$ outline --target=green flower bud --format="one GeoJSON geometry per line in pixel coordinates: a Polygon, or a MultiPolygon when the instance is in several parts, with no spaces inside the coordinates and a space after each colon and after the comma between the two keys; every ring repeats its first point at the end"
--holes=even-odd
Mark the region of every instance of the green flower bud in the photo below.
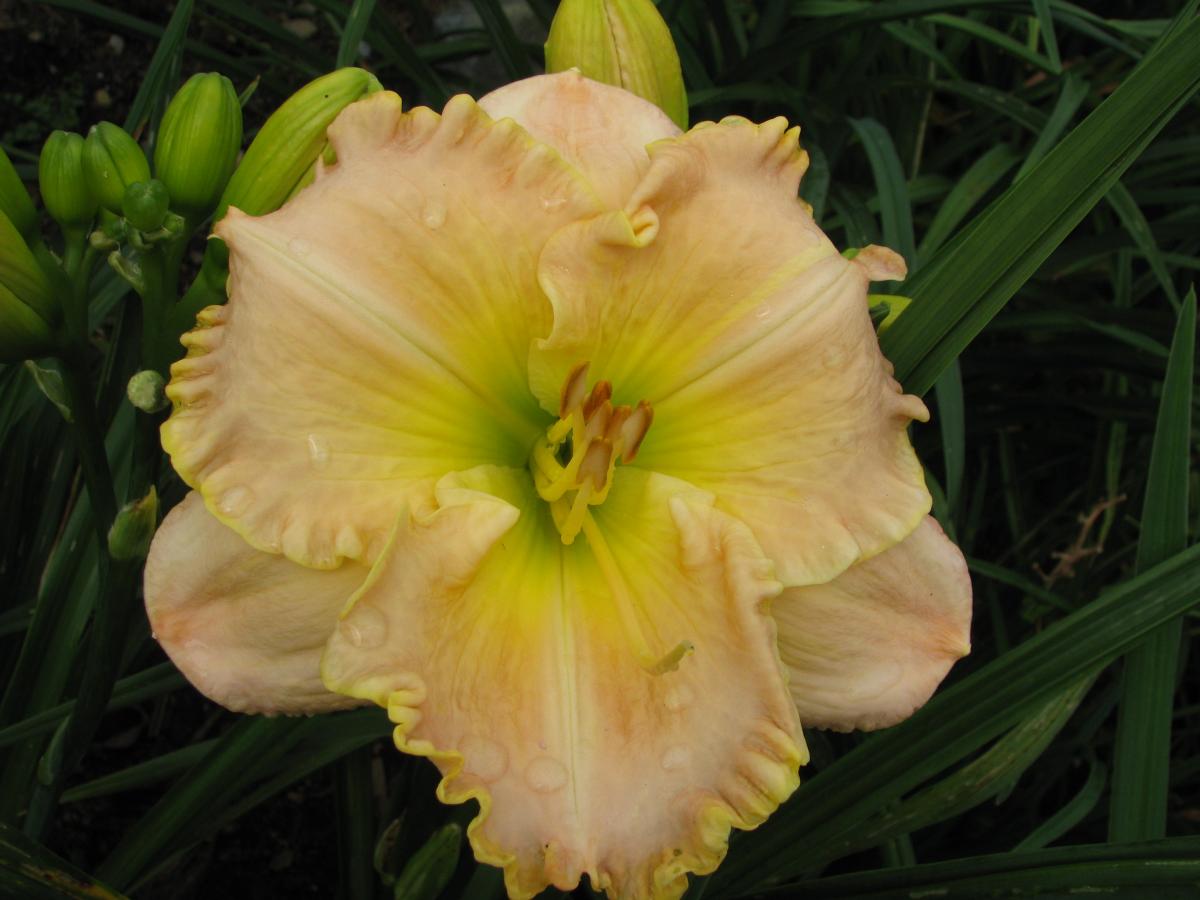
{"type": "Polygon", "coordinates": [[[39,182],[43,203],[53,219],[65,230],[80,230],[89,228],[96,214],[98,202],[89,185],[83,169],[84,140],[79,134],[55,130],[46,141],[39,160],[39,182]]]}
{"type": "Polygon", "coordinates": [[[46,320],[20,301],[11,291],[0,285],[0,362],[12,362],[40,357],[48,354],[54,347],[53,332],[46,320]]]}
{"type": "Polygon", "coordinates": [[[577,68],[588,78],[625,89],[659,106],[679,127],[687,129],[688,107],[679,58],[668,27],[652,0],[562,0],[554,17],[545,47],[546,69],[551,73],[577,68]]]}
{"type": "Polygon", "coordinates": [[[158,499],[155,487],[151,486],[145,497],[127,504],[118,513],[108,533],[108,547],[110,556],[115,560],[135,560],[145,558],[157,526],[158,506],[158,499]]]}
{"type": "Polygon", "coordinates": [[[122,208],[125,217],[132,226],[142,231],[153,231],[161,227],[169,209],[171,196],[166,186],[156,179],[131,183],[125,190],[123,195],[122,208]]]}
{"type": "Polygon", "coordinates": [[[0,147],[0,212],[7,216],[26,242],[32,243],[37,239],[38,225],[38,215],[29,194],[7,155],[0,147]]]}
{"type": "Polygon", "coordinates": [[[222,195],[215,218],[219,220],[230,205],[252,215],[262,215],[279,207],[325,149],[327,128],[345,107],[364,96],[381,89],[378,79],[363,69],[343,68],[312,81],[287,99],[266,121],[249,147],[222,195]]]}
{"type": "Polygon", "coordinates": [[[50,280],[30,249],[18,232],[16,227],[6,215],[0,212],[0,285],[17,301],[29,309],[51,328],[58,320],[60,311],[50,280]]]}
{"type": "Polygon", "coordinates": [[[242,141],[242,114],[236,91],[228,78],[214,72],[192,76],[176,94],[167,108],[158,131],[154,155],[155,175],[169,190],[173,208],[195,223],[206,217],[217,204],[233,170],[242,141]]]}
{"type": "Polygon", "coordinates": [[[150,177],[149,165],[141,148],[123,129],[109,122],[102,122],[90,129],[84,145],[83,166],[89,185],[103,208],[113,212],[120,212],[126,187],[135,182],[147,181],[150,177]]]}
{"type": "Polygon", "coordinates": [[[168,401],[165,395],[165,381],[162,375],[153,370],[142,370],[131,377],[127,385],[127,396],[133,406],[143,412],[150,413],[156,413],[166,408],[168,401]]]}

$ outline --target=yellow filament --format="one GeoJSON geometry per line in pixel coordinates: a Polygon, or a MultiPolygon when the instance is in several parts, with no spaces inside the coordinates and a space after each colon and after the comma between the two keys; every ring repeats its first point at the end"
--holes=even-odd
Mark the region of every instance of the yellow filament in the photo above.
{"type": "Polygon", "coordinates": [[[690,641],[682,641],[665,654],[655,654],[651,649],[635,613],[635,602],[631,596],[619,566],[593,517],[585,506],[581,526],[597,563],[608,585],[616,613],[639,665],[650,674],[659,675],[675,670],[685,656],[695,648],[690,641]]]}

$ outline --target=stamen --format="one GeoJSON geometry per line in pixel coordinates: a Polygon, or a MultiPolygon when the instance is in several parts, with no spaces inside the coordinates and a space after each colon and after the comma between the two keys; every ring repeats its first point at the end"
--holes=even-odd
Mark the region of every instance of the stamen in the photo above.
{"type": "Polygon", "coordinates": [[[568,419],[569,413],[576,409],[584,399],[586,388],[586,376],[590,364],[586,361],[577,364],[571,371],[564,382],[560,397],[559,415],[561,420],[568,419]]]}
{"type": "Polygon", "coordinates": [[[621,429],[622,461],[627,464],[633,461],[648,430],[653,420],[653,410],[643,399],[624,422],[621,429]]]}
{"type": "Polygon", "coordinates": [[[611,382],[603,380],[596,383],[593,387],[591,392],[583,406],[583,412],[585,420],[590,419],[594,411],[611,398],[612,394],[612,387],[611,382]]]}
{"type": "Polygon", "coordinates": [[[613,388],[610,381],[600,380],[587,390],[588,363],[579,363],[570,370],[560,394],[560,418],[535,445],[531,452],[530,467],[539,496],[551,505],[555,523],[565,543],[570,544],[580,531],[589,507],[603,503],[613,485],[616,462],[632,460],[652,420],[652,409],[642,400],[635,409],[627,405],[614,406],[611,400],[613,388]]]}

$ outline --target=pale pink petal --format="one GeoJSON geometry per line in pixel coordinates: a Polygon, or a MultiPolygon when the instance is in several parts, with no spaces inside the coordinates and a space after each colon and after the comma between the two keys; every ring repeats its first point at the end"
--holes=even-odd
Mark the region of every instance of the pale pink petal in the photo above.
{"type": "Polygon", "coordinates": [[[193,491],[168,514],[155,536],[146,565],[144,589],[146,607],[153,633],[180,671],[207,697],[235,711],[266,713],[317,713],[358,705],[356,700],[328,691],[320,680],[319,665],[322,651],[349,596],[363,584],[368,569],[350,562],[332,571],[309,570],[280,556],[257,551],[207,512],[199,495],[193,491]]]}
{"type": "Polygon", "coordinates": [[[730,828],[753,828],[796,788],[798,766],[807,758],[777,656],[773,623],[764,606],[780,588],[747,528],[712,507],[712,497],[672,479],[625,469],[579,541],[564,547],[526,472],[484,467],[444,479],[435,497],[406,516],[327,647],[323,669],[328,686],[387,706],[400,749],[432,758],[444,775],[437,794],[445,802],[479,801],[481,811],[467,831],[478,859],[503,867],[510,897],[530,898],[549,885],[571,890],[586,873],[596,887],[625,900],[678,898],[686,888],[686,872],[711,872],[724,855],[730,828]]]}
{"type": "Polygon", "coordinates": [[[786,585],[821,583],[906,537],[931,507],[922,472],[906,433],[910,420],[928,417],[919,398],[903,395],[879,349],[866,304],[869,272],[895,271],[894,254],[864,249],[864,264],[845,260],[819,229],[796,193],[807,159],[783,119],[759,125],[731,118],[651,146],[652,166],[624,209],[567,227],[553,236],[541,257],[540,280],[555,309],[554,331],[530,353],[530,384],[547,410],[554,410],[562,380],[580,361],[591,361],[590,377],[612,382],[614,403],[649,402],[655,419],[634,465],[678,477],[716,494],[719,506],[749,525],[786,585]]]}
{"type": "Polygon", "coordinates": [[[773,604],[772,611],[778,624],[780,652],[789,670],[789,684],[803,724],[838,730],[883,728],[903,720],[926,702],[956,660],[968,654],[973,592],[964,558],[933,518],[926,518],[907,539],[879,555],[855,565],[829,584],[787,589],[773,604]]]}
{"type": "Polygon", "coordinates": [[[369,561],[378,552],[407,496],[426,480],[482,463],[522,465],[545,420],[527,387],[526,360],[530,340],[549,331],[551,311],[536,282],[536,258],[550,233],[599,207],[579,173],[511,121],[495,123],[467,96],[452,98],[441,116],[423,107],[403,114],[397,96],[382,91],[348,107],[328,130],[338,161],[281,210],[256,219],[231,210],[215,230],[231,246],[230,302],[202,312],[198,328],[184,338],[189,355],[173,367],[168,394],[176,408],[161,434],[179,475],[202,493],[210,510],[257,547],[315,567],[335,567],[343,557],[369,561]]]}
{"type": "Polygon", "coordinates": [[[585,174],[603,201],[610,207],[621,207],[651,164],[645,146],[661,139],[677,136],[681,131],[659,107],[627,91],[588,79],[573,70],[555,74],[535,76],[510,84],[488,94],[478,103],[494,119],[513,118],[539,140],[553,147],[585,174]]]}

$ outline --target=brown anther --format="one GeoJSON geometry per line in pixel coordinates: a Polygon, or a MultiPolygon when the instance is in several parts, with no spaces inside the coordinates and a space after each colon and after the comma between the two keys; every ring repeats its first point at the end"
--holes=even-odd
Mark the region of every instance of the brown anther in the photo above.
{"type": "Polygon", "coordinates": [[[594,385],[590,394],[584,402],[583,411],[585,420],[590,419],[592,413],[606,401],[610,399],[612,394],[612,386],[610,381],[603,380],[598,382],[594,385]]]}
{"type": "Polygon", "coordinates": [[[611,401],[607,400],[586,417],[585,440],[590,441],[606,435],[613,410],[611,401]]]}
{"type": "Polygon", "coordinates": [[[564,381],[560,396],[559,418],[564,419],[584,401],[586,387],[586,379],[589,366],[589,362],[581,362],[574,366],[564,381]]]}
{"type": "Polygon", "coordinates": [[[595,491],[603,490],[608,478],[609,467],[612,459],[613,445],[607,440],[602,438],[592,442],[586,451],[578,472],[577,483],[581,484],[585,478],[590,477],[595,491]]]}
{"type": "Polygon", "coordinates": [[[615,445],[620,435],[625,422],[632,413],[632,407],[623,404],[614,408],[608,422],[605,432],[605,437],[615,445]]]}
{"type": "Polygon", "coordinates": [[[637,407],[623,423],[621,432],[623,440],[623,448],[621,458],[624,463],[629,463],[633,461],[648,430],[653,420],[653,410],[645,400],[639,402],[637,407]]]}

